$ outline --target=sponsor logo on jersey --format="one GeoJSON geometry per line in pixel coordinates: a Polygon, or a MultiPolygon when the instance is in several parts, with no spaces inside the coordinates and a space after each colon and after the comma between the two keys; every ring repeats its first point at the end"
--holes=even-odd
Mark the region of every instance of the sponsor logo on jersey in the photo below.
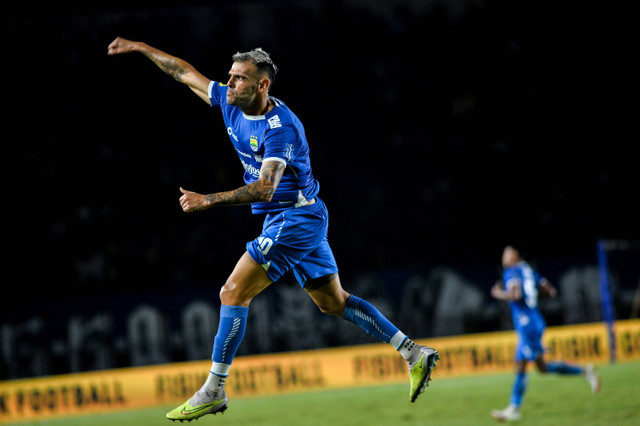
{"type": "Polygon", "coordinates": [[[242,159],[240,159],[244,168],[246,172],[257,178],[260,176],[260,170],[252,165],[246,162],[242,159]]]}
{"type": "Polygon", "coordinates": [[[227,129],[228,135],[232,137],[235,141],[238,141],[238,138],[234,133],[231,127],[228,127],[227,129]]]}
{"type": "Polygon", "coordinates": [[[274,115],[274,116],[270,118],[267,120],[269,124],[271,129],[282,127],[282,125],[278,115],[274,115]]]}

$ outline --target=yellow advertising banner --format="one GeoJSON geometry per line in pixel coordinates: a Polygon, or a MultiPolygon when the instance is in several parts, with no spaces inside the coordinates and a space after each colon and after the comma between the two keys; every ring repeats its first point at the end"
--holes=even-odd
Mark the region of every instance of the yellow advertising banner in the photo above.
{"type": "MultiPolygon", "coordinates": [[[[201,387],[207,376],[210,365],[208,361],[201,361],[83,373],[0,382],[0,422],[47,418],[179,403],[188,398],[201,387]]],[[[386,344],[370,345],[265,355],[237,357],[234,361],[226,387],[229,397],[238,397],[402,382],[408,380],[407,365],[400,355],[386,344]]],[[[513,331],[498,332],[418,340],[418,342],[437,348],[441,356],[439,364],[432,375],[433,379],[448,377],[510,371],[513,367],[513,356],[517,339],[513,331]]],[[[602,363],[610,360],[608,331],[603,323],[548,328],[544,338],[548,358],[580,363],[602,363]]],[[[628,320],[615,323],[617,360],[640,360],[640,320],[628,320]]]]}

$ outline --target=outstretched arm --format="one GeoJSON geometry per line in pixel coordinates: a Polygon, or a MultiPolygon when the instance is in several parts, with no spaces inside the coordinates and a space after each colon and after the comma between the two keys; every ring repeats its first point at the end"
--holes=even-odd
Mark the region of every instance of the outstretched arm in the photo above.
{"type": "Polygon", "coordinates": [[[542,278],[539,288],[542,291],[539,291],[539,296],[545,298],[545,297],[552,298],[556,297],[557,293],[557,292],[556,288],[552,285],[550,281],[545,278],[542,278]]]}
{"type": "Polygon", "coordinates": [[[137,42],[128,40],[118,36],[108,47],[108,55],[114,55],[133,52],[138,52],[143,54],[159,67],[162,71],[169,75],[179,82],[185,84],[197,95],[202,99],[209,104],[208,87],[210,80],[197,71],[191,64],[181,59],[154,48],[143,42],[137,42]]]}
{"type": "Polygon", "coordinates": [[[270,201],[278,185],[286,167],[284,163],[277,161],[268,161],[263,163],[260,173],[260,179],[257,181],[234,190],[205,195],[179,188],[183,195],[180,198],[180,203],[183,211],[188,213],[207,209],[215,206],[252,204],[250,203],[270,201]]]}

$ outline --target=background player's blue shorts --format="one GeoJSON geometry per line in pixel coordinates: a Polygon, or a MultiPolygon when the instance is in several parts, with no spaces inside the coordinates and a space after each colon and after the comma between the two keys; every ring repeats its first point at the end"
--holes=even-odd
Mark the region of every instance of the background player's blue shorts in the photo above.
{"type": "Polygon", "coordinates": [[[267,214],[260,236],[246,244],[247,251],[253,259],[264,267],[270,279],[276,281],[290,269],[302,287],[310,279],[317,278],[337,272],[338,268],[327,238],[328,226],[328,212],[326,206],[322,200],[316,197],[316,202],[310,205],[267,214]]]}
{"type": "Polygon", "coordinates": [[[523,318],[520,318],[520,322],[516,328],[518,340],[515,352],[515,361],[529,360],[531,361],[536,359],[544,353],[544,349],[542,345],[542,337],[546,326],[541,316],[538,315],[526,316],[526,324],[524,324],[523,318]]]}

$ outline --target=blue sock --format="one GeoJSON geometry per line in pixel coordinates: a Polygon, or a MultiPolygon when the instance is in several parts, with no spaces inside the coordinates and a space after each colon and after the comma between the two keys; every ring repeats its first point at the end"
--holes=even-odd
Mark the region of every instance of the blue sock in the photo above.
{"type": "Polygon", "coordinates": [[[355,296],[351,295],[347,302],[346,307],[342,315],[344,319],[356,324],[369,334],[386,343],[389,343],[392,337],[400,330],[385,317],[372,305],[366,301],[355,296]]]}
{"type": "Polygon", "coordinates": [[[560,374],[565,375],[578,375],[583,373],[583,368],[578,366],[574,366],[561,362],[551,362],[547,364],[547,372],[560,374]]]}
{"type": "Polygon", "coordinates": [[[512,388],[510,404],[515,406],[520,407],[525,392],[527,387],[527,382],[528,382],[526,373],[517,373],[512,388]]]}
{"type": "Polygon", "coordinates": [[[214,340],[212,359],[214,363],[230,365],[243,338],[245,331],[249,307],[222,305],[220,311],[220,317],[218,330],[214,340]]]}

